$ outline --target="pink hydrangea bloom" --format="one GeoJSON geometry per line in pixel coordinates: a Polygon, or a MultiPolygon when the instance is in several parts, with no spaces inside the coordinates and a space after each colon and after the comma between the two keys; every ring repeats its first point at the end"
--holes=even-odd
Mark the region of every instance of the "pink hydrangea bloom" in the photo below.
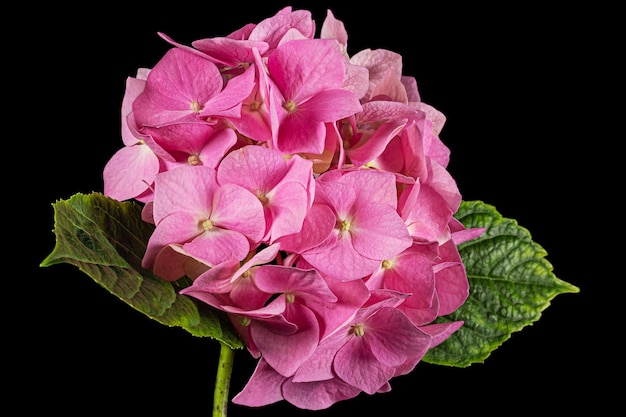
{"type": "Polygon", "coordinates": [[[457,245],[480,236],[484,229],[466,229],[454,216],[463,198],[447,167],[451,153],[439,136],[446,119],[442,113],[422,100],[415,78],[402,74],[402,56],[388,49],[367,49],[348,55],[348,34],[342,22],[329,9],[318,35],[310,12],[286,7],[259,23],[249,23],[224,36],[198,39],[185,46],[162,33],[158,35],[172,46],[152,69],[140,69],[135,77],[128,77],[122,108],[122,148],[111,157],[104,170],[105,195],[118,200],[134,199],[144,203],[141,219],[154,225],[141,265],[166,281],[186,284],[179,292],[226,315],[257,365],[250,379],[232,402],[256,408],[283,400],[301,409],[320,410],[363,393],[370,395],[391,391],[391,379],[412,372],[428,351],[444,342],[464,324],[460,321],[436,320],[455,312],[468,298],[470,287],[457,245]]]}

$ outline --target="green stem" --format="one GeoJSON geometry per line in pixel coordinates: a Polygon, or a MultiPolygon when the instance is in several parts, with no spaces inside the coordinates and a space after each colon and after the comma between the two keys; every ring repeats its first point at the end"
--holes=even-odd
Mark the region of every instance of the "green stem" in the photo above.
{"type": "Polygon", "coordinates": [[[234,360],[234,350],[220,341],[220,352],[214,391],[213,410],[212,417],[226,417],[229,398],[230,383],[234,360]]]}

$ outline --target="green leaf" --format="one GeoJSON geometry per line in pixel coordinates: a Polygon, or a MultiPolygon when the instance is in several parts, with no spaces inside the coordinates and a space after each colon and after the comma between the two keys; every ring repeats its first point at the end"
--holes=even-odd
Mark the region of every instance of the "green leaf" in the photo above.
{"type": "Polygon", "coordinates": [[[39,265],[45,267],[61,263],[73,264],[107,290],[140,312],[164,325],[182,327],[194,336],[215,338],[232,348],[242,348],[243,344],[225,314],[178,293],[181,287],[179,282],[167,282],[155,276],[148,270],[141,267],[141,261],[154,226],[141,219],[142,204],[134,202],[120,202],[97,193],[86,195],[77,193],[67,200],[59,200],[53,204],[56,242],[54,249],[39,265]]]}
{"type": "Polygon", "coordinates": [[[553,273],[553,267],[545,258],[547,253],[541,246],[532,241],[530,233],[514,220],[502,217],[493,206],[477,201],[463,201],[455,216],[466,228],[486,228],[485,232],[478,238],[459,245],[459,251],[465,265],[470,287],[470,295],[464,304],[454,313],[438,320],[442,322],[462,320],[465,324],[444,342],[429,351],[424,358],[424,362],[465,368],[473,363],[482,362],[512,334],[537,321],[553,299],[559,294],[580,292],[579,288],[556,277],[553,273]]]}

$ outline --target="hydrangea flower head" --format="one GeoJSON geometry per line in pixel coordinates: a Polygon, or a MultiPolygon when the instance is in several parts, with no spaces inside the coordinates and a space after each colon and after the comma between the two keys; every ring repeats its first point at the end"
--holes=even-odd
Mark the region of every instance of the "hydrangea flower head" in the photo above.
{"type": "Polygon", "coordinates": [[[438,137],[446,117],[421,100],[415,79],[402,74],[402,56],[392,51],[366,49],[349,56],[347,31],[329,9],[318,36],[310,12],[286,7],[272,16],[219,37],[198,39],[185,46],[163,33],[158,33],[171,47],[155,65],[128,79],[122,109],[122,148],[112,156],[104,171],[105,195],[118,200],[136,199],[144,204],[142,218],[154,225],[141,265],[166,281],[186,283],[179,293],[219,311],[229,319],[250,354],[259,361],[249,381],[232,401],[255,408],[283,400],[303,409],[319,410],[363,393],[370,395],[391,390],[391,379],[412,371],[430,349],[442,343],[464,324],[459,321],[436,322],[457,310],[469,296],[469,284],[457,246],[480,235],[484,229],[467,229],[453,217],[462,200],[455,181],[448,171],[449,150],[438,137]]]}

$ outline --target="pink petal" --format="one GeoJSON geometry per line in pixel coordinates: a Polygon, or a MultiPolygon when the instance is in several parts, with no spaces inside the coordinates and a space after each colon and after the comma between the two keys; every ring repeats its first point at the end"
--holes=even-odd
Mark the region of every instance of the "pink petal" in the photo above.
{"type": "Polygon", "coordinates": [[[250,250],[250,245],[248,239],[244,235],[239,232],[217,227],[213,227],[213,229],[206,231],[191,241],[183,245],[184,250],[193,256],[198,258],[212,265],[214,265],[234,259],[240,261],[244,259],[250,250]]]}
{"type": "Polygon", "coordinates": [[[300,383],[295,383],[288,380],[283,384],[283,394],[286,401],[301,409],[310,410],[320,410],[327,409],[335,403],[355,397],[362,391],[336,378],[333,379],[324,381],[300,383]]]}
{"type": "Polygon", "coordinates": [[[266,361],[261,358],[258,363],[252,375],[242,390],[232,398],[232,402],[235,404],[252,407],[258,407],[274,403],[283,400],[281,387],[286,378],[278,373],[268,365],[266,361]]]}
{"type": "Polygon", "coordinates": [[[296,40],[283,44],[269,56],[267,65],[270,75],[286,99],[299,103],[321,91],[342,88],[344,77],[344,58],[337,41],[321,39],[307,39],[303,40],[296,40]]]}
{"type": "Polygon", "coordinates": [[[118,150],[109,160],[106,164],[103,171],[104,189],[104,194],[109,197],[121,201],[131,199],[138,196],[148,190],[152,185],[159,170],[159,162],[157,157],[149,147],[143,144],[137,144],[132,146],[126,146],[118,150]]]}

